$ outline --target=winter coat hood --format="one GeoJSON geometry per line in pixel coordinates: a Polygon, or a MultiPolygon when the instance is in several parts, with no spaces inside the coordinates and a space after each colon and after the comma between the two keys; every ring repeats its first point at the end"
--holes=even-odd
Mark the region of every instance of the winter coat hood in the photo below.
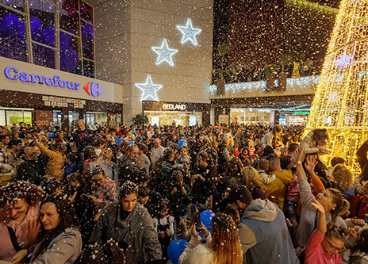
{"type": "Polygon", "coordinates": [[[276,205],[270,201],[268,200],[256,199],[249,205],[247,207],[244,212],[241,220],[245,219],[243,218],[248,218],[260,221],[267,222],[271,222],[275,219],[277,215],[277,211],[275,207],[276,205]]]}

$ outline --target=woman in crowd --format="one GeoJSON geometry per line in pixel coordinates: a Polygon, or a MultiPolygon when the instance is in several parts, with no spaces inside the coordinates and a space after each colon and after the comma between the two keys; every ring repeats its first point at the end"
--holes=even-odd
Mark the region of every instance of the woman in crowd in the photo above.
{"type": "Polygon", "coordinates": [[[235,157],[233,157],[229,162],[227,170],[225,174],[224,187],[226,191],[227,188],[231,188],[240,185],[244,184],[244,182],[242,179],[241,173],[244,167],[242,163],[239,158],[235,157]]]}
{"type": "Polygon", "coordinates": [[[83,166],[82,177],[87,177],[89,173],[89,167],[91,163],[96,162],[94,161],[98,158],[97,157],[95,150],[92,146],[87,146],[84,150],[84,159],[83,166]]]}
{"type": "Polygon", "coordinates": [[[41,151],[49,157],[49,160],[47,164],[46,173],[46,177],[54,177],[58,179],[59,180],[61,180],[64,174],[64,166],[65,156],[63,153],[63,148],[61,143],[54,141],[50,146],[50,150],[46,147],[40,142],[39,142],[37,138],[34,138],[34,140],[35,144],[39,147],[41,151]]]}
{"type": "Polygon", "coordinates": [[[112,161],[113,155],[113,150],[111,147],[107,146],[102,149],[102,150],[100,154],[96,160],[95,163],[101,166],[105,173],[106,177],[112,180],[117,182],[119,179],[119,175],[120,171],[119,167],[116,163],[112,161]]]}
{"type": "Polygon", "coordinates": [[[42,225],[41,230],[37,238],[39,242],[32,252],[31,263],[36,264],[73,264],[81,253],[82,245],[82,240],[81,235],[77,227],[77,219],[74,212],[74,209],[66,195],[60,194],[50,196],[43,201],[41,206],[39,219],[42,225]]]}
{"type": "Polygon", "coordinates": [[[353,175],[350,169],[349,169],[345,166],[341,164],[337,164],[334,168],[332,174],[333,180],[331,183],[331,187],[336,189],[340,191],[345,199],[350,200],[354,195],[355,197],[355,189],[353,186],[353,175]]]}
{"type": "Polygon", "coordinates": [[[264,188],[264,185],[261,179],[257,170],[252,167],[249,166],[244,168],[241,172],[242,178],[245,183],[245,185],[251,193],[253,199],[263,199],[263,200],[267,199],[267,195],[264,188]]]}
{"type": "MultiPolygon", "coordinates": [[[[316,198],[313,195],[301,162],[303,151],[302,147],[296,150],[296,157],[297,163],[296,167],[299,180],[299,191],[302,207],[299,226],[296,235],[296,244],[299,246],[305,246],[317,225],[319,214],[315,206],[311,203],[316,200],[324,207],[326,222],[335,224],[339,227],[347,227],[344,221],[340,216],[345,214],[349,208],[349,202],[344,199],[342,195],[338,190],[331,188],[325,190],[318,194],[316,198]]],[[[306,158],[304,166],[309,173],[313,175],[314,173],[314,169],[318,161],[315,160],[314,156],[310,156],[306,158]]]]}
{"type": "Polygon", "coordinates": [[[188,245],[179,259],[179,264],[194,264],[198,263],[205,264],[243,264],[243,255],[242,253],[236,225],[234,221],[230,216],[223,214],[217,214],[212,220],[211,239],[208,239],[208,244],[201,244],[198,238],[198,234],[194,225],[191,227],[192,236],[188,245]]]}
{"type": "Polygon", "coordinates": [[[42,190],[35,185],[24,181],[18,181],[16,182],[12,182],[7,185],[0,188],[0,256],[0,260],[15,263],[21,262],[28,252],[28,248],[34,245],[38,232],[39,234],[40,224],[38,219],[39,215],[40,205],[43,194],[42,190]]]}

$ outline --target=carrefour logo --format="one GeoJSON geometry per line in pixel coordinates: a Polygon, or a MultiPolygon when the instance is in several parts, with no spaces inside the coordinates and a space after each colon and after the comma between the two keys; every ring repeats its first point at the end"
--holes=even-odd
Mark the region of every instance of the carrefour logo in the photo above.
{"type": "MultiPolygon", "coordinates": [[[[46,77],[41,75],[35,74],[30,74],[25,72],[21,72],[16,68],[11,66],[7,66],[4,71],[5,76],[10,80],[14,80],[14,81],[18,80],[22,82],[33,83],[37,83],[41,85],[51,86],[63,88],[67,88],[73,90],[79,90],[80,83],[63,80],[60,76],[56,75],[52,77],[46,77]]],[[[102,94],[103,90],[99,84],[95,82],[89,82],[84,88],[88,94],[94,97],[98,97],[102,94]]]]}
{"type": "Polygon", "coordinates": [[[99,84],[95,82],[89,82],[88,84],[84,86],[85,91],[90,95],[94,96],[92,97],[97,97],[101,95],[103,91],[103,90],[99,84]]]}

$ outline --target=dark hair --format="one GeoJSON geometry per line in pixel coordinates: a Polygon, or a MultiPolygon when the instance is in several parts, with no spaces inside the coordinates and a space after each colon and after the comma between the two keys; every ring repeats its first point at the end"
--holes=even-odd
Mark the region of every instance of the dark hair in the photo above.
{"type": "Polygon", "coordinates": [[[361,251],[362,252],[368,253],[368,229],[366,229],[362,231],[360,235],[359,242],[357,244],[356,249],[361,251]]]}
{"type": "Polygon", "coordinates": [[[124,182],[119,189],[119,198],[123,198],[127,196],[128,195],[133,194],[137,194],[138,196],[138,185],[128,180],[124,182]]]}
{"type": "Polygon", "coordinates": [[[226,206],[225,213],[229,215],[230,214],[235,214],[239,213],[239,211],[235,205],[233,204],[229,204],[226,206]]]}
{"type": "Polygon", "coordinates": [[[146,182],[150,180],[150,178],[148,174],[142,171],[138,171],[138,170],[135,172],[133,172],[133,178],[135,178],[135,181],[139,183],[144,182],[146,182]]]}
{"type": "Polygon", "coordinates": [[[167,161],[171,156],[172,154],[173,156],[174,151],[172,149],[168,148],[166,149],[165,149],[163,157],[164,162],[165,160],[167,161]]]}
{"type": "Polygon", "coordinates": [[[183,175],[181,171],[180,170],[176,170],[172,172],[172,179],[175,181],[182,179],[183,179],[183,175]]]}
{"type": "Polygon", "coordinates": [[[233,202],[234,204],[238,200],[245,204],[249,205],[253,199],[249,190],[244,186],[236,186],[230,190],[229,196],[229,200],[233,202]]]}
{"type": "Polygon", "coordinates": [[[48,196],[54,193],[61,185],[59,181],[56,178],[52,177],[47,177],[49,178],[45,178],[41,183],[40,186],[43,190],[45,192],[46,196],[48,196]]]}
{"type": "Polygon", "coordinates": [[[313,138],[316,140],[326,139],[327,141],[329,138],[328,133],[326,129],[315,129],[313,133],[313,138]]]}
{"type": "Polygon", "coordinates": [[[199,159],[206,161],[209,165],[213,165],[213,161],[211,156],[206,153],[207,152],[201,151],[203,152],[198,153],[197,158],[201,158],[199,159]]]}
{"type": "MultiPolygon", "coordinates": [[[[135,144],[131,144],[127,146],[126,149],[126,150],[130,152],[134,149],[132,148],[137,148],[139,147],[135,144]]],[[[129,144],[128,141],[127,143],[129,144]]]]}
{"type": "Polygon", "coordinates": [[[47,203],[54,203],[56,207],[58,215],[59,213],[60,222],[57,227],[50,231],[44,229],[43,225],[41,225],[41,230],[37,236],[37,242],[41,242],[38,250],[35,254],[36,257],[44,253],[44,252],[53,239],[66,230],[67,228],[76,227],[78,226],[78,222],[75,213],[74,208],[67,195],[63,194],[55,194],[49,196],[42,202],[41,207],[47,203]]]}
{"type": "Polygon", "coordinates": [[[91,178],[95,175],[102,174],[105,176],[105,172],[103,168],[98,164],[94,165],[94,166],[92,170],[90,170],[89,175],[91,178]]]}
{"type": "Polygon", "coordinates": [[[71,153],[70,153],[68,154],[67,154],[66,158],[70,160],[72,163],[75,162],[76,162],[76,155],[71,153]]]}
{"type": "Polygon", "coordinates": [[[173,150],[173,151],[178,150],[178,144],[174,143],[175,142],[170,142],[168,147],[173,150]]]}
{"type": "Polygon", "coordinates": [[[9,183],[5,186],[0,187],[0,207],[2,207],[6,204],[12,204],[17,199],[25,199],[28,204],[32,206],[33,205],[42,200],[44,193],[41,188],[37,186],[26,181],[15,181],[9,183]]]}
{"type": "Polygon", "coordinates": [[[8,144],[8,148],[12,148],[13,146],[17,146],[17,145],[22,143],[21,140],[15,139],[11,139],[8,144]]]}
{"type": "Polygon", "coordinates": [[[288,147],[288,152],[295,152],[295,150],[300,146],[296,143],[290,143],[288,147]]]}
{"type": "Polygon", "coordinates": [[[143,143],[138,143],[137,145],[139,149],[143,151],[143,153],[147,155],[148,151],[149,153],[147,145],[143,143]]]}
{"type": "Polygon", "coordinates": [[[79,173],[75,173],[77,172],[67,175],[67,181],[77,181],[81,182],[81,174],[79,173]]]}
{"type": "Polygon", "coordinates": [[[161,212],[164,208],[168,208],[169,210],[169,214],[171,213],[170,209],[170,205],[171,205],[169,200],[166,198],[162,198],[158,201],[156,209],[157,210],[156,213],[158,217],[160,210],[161,212]]]}
{"type": "Polygon", "coordinates": [[[340,157],[333,157],[331,160],[331,166],[334,167],[338,164],[340,164],[344,165],[345,163],[345,162],[344,158],[340,157]]]}
{"type": "Polygon", "coordinates": [[[84,160],[93,159],[94,161],[97,157],[95,150],[92,146],[88,146],[84,149],[83,153],[84,151],[84,160]]]}
{"type": "Polygon", "coordinates": [[[263,151],[263,155],[261,156],[267,156],[271,154],[274,154],[275,153],[273,148],[271,146],[267,145],[264,149],[263,151]]]}
{"type": "Polygon", "coordinates": [[[139,186],[138,189],[138,196],[142,196],[144,197],[149,196],[150,191],[149,190],[148,188],[143,186],[139,186]]]}

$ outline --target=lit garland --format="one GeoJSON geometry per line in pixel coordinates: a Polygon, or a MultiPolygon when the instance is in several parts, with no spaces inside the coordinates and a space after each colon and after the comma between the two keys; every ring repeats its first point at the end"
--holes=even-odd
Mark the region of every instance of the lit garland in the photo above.
{"type": "MultiPolygon", "coordinates": [[[[266,81],[259,81],[257,82],[252,82],[238,83],[226,84],[225,87],[225,91],[226,93],[231,92],[234,94],[240,92],[251,92],[255,90],[261,89],[266,92],[266,81]]],[[[318,84],[320,77],[321,76],[307,76],[309,77],[293,78],[288,78],[286,83],[287,89],[298,87],[305,89],[307,88],[311,88],[313,84],[318,84]]],[[[216,85],[212,85],[208,88],[211,93],[215,94],[217,90],[217,86],[216,85]]],[[[275,86],[278,86],[278,80],[275,80],[275,86]]]]}
{"type": "Polygon", "coordinates": [[[350,167],[354,172],[355,177],[360,171],[355,155],[357,148],[367,139],[368,133],[367,75],[368,30],[366,22],[367,20],[368,0],[342,0],[338,16],[337,17],[325,60],[319,84],[318,84],[307,125],[306,133],[315,128],[326,128],[329,132],[330,137],[327,149],[331,150],[331,154],[322,156],[327,165],[332,157],[339,156],[343,157],[346,161],[346,165],[350,167]]]}

